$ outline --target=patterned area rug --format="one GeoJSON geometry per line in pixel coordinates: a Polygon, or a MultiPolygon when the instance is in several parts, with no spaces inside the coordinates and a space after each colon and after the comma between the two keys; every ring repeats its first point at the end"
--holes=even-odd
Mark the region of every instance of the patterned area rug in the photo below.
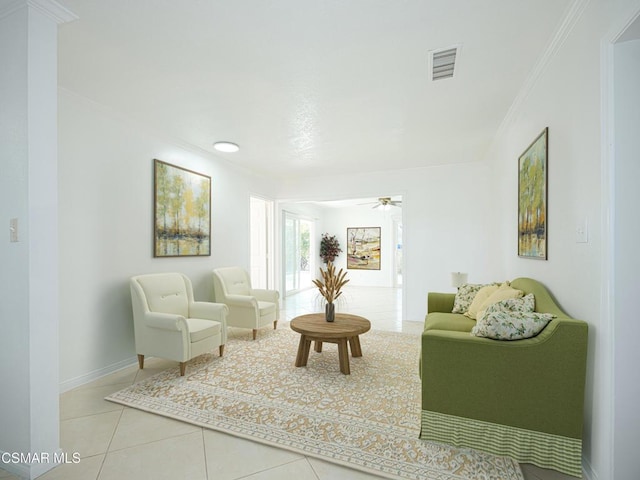
{"type": "Polygon", "coordinates": [[[373,330],[361,336],[363,357],[350,359],[351,375],[340,374],[336,344],[324,344],[322,353],[311,351],[307,367],[296,368],[294,364],[299,338],[286,323],[275,330],[262,329],[255,342],[245,336],[228,339],[223,358],[213,355],[204,355],[190,362],[185,377],[179,377],[178,368],[168,370],[107,397],[111,401],[296,452],[388,478],[441,480],[468,479],[523,480],[518,463],[511,459],[419,440],[421,394],[418,373],[420,336],[373,330]]]}

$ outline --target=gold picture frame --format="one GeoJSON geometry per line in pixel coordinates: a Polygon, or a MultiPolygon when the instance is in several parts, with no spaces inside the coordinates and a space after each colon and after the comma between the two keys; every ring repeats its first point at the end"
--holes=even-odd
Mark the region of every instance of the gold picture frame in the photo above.
{"type": "Polygon", "coordinates": [[[211,256],[211,177],[155,159],[154,166],[154,257],[211,256]]]}
{"type": "Polygon", "coordinates": [[[519,158],[518,163],[518,257],[546,260],[548,251],[547,245],[548,233],[547,213],[548,205],[548,127],[546,127],[527,148],[519,158]]]}

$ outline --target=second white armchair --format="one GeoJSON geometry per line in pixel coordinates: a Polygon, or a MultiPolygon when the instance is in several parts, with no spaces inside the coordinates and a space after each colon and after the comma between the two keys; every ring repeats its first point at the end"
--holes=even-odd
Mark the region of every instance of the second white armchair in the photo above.
{"type": "Polygon", "coordinates": [[[275,330],[279,316],[279,292],[275,290],[257,289],[252,288],[249,276],[245,270],[239,267],[225,267],[213,270],[213,278],[215,301],[227,305],[229,309],[227,324],[231,326],[252,329],[253,339],[256,339],[257,330],[272,323],[275,330]]]}

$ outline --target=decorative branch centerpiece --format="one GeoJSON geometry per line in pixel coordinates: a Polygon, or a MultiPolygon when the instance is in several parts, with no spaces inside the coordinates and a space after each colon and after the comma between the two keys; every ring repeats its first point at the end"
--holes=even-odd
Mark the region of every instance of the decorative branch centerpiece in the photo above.
{"type": "Polygon", "coordinates": [[[314,279],[313,282],[318,288],[320,293],[328,303],[325,306],[325,316],[327,322],[333,322],[335,318],[335,306],[334,301],[338,299],[342,293],[341,289],[350,280],[345,278],[347,273],[342,268],[336,273],[336,269],[332,262],[329,260],[326,270],[320,269],[322,279],[314,279]]]}

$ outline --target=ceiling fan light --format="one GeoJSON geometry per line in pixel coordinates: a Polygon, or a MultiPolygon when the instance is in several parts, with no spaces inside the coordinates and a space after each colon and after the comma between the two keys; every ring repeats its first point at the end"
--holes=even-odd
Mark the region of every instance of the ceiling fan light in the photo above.
{"type": "Polygon", "coordinates": [[[236,144],[231,142],[225,141],[219,141],[221,142],[217,142],[213,145],[215,149],[221,152],[230,153],[234,153],[238,151],[239,151],[239,146],[236,144]]]}

